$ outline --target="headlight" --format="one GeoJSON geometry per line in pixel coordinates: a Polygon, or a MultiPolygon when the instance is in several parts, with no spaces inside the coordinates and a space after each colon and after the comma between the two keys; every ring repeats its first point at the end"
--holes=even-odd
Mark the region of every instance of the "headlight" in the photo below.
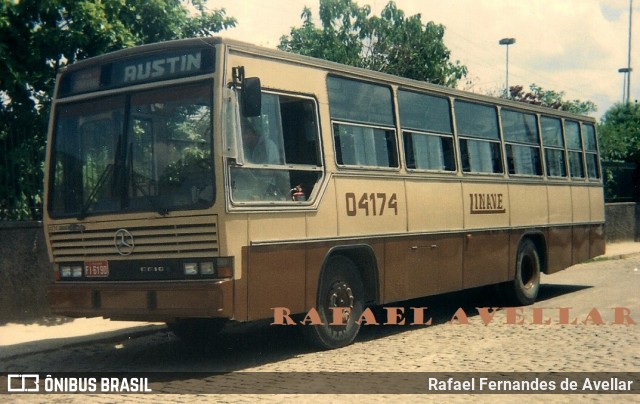
{"type": "Polygon", "coordinates": [[[182,265],[184,275],[193,279],[202,279],[225,278],[233,278],[233,258],[229,257],[218,257],[216,258],[210,258],[206,261],[204,257],[202,261],[198,260],[200,259],[189,262],[183,262],[182,265]]]}
{"type": "Polygon", "coordinates": [[[203,275],[213,275],[214,273],[214,266],[213,262],[204,262],[200,263],[200,274],[203,275]]]}
{"type": "Polygon", "coordinates": [[[183,264],[184,274],[187,275],[197,275],[198,273],[198,264],[196,263],[185,263],[183,264]]]}
{"type": "Polygon", "coordinates": [[[62,266],[61,265],[60,270],[61,277],[71,277],[72,272],[71,267],[72,266],[62,266]]]}
{"type": "Polygon", "coordinates": [[[82,277],[83,273],[83,267],[81,266],[72,266],[71,269],[71,276],[75,278],[80,277],[82,277]]]}

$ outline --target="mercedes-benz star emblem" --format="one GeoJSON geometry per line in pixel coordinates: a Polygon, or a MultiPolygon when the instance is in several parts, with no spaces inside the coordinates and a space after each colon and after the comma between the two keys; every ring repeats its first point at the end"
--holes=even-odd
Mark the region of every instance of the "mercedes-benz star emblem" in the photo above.
{"type": "Polygon", "coordinates": [[[118,253],[123,256],[130,255],[133,251],[135,246],[134,243],[134,239],[132,235],[128,230],[124,229],[120,229],[115,232],[114,241],[115,247],[118,253]]]}

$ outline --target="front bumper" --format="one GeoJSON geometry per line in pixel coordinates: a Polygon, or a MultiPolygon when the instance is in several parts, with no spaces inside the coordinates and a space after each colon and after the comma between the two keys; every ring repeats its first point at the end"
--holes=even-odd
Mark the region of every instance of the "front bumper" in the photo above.
{"type": "Polygon", "coordinates": [[[51,311],[55,314],[73,317],[102,317],[120,320],[143,321],[171,321],[177,318],[202,318],[211,317],[232,319],[233,315],[233,280],[229,280],[154,282],[57,282],[49,286],[48,297],[51,311]]]}

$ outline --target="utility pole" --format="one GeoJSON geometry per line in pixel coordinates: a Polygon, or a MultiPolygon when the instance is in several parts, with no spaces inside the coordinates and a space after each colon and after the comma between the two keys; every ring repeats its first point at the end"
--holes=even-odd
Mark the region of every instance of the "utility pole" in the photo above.
{"type": "Polygon", "coordinates": [[[623,81],[622,102],[628,104],[630,101],[630,94],[631,86],[630,84],[632,68],[631,67],[631,55],[632,33],[632,22],[633,4],[633,0],[629,0],[629,21],[628,44],[627,67],[621,68],[617,71],[624,74],[623,81]]]}
{"type": "Polygon", "coordinates": [[[632,68],[631,67],[631,55],[632,33],[632,24],[633,4],[633,0],[629,0],[629,22],[628,45],[628,59],[627,68],[628,70],[627,75],[627,79],[626,102],[629,103],[630,101],[630,94],[631,84],[630,86],[632,68]]]}

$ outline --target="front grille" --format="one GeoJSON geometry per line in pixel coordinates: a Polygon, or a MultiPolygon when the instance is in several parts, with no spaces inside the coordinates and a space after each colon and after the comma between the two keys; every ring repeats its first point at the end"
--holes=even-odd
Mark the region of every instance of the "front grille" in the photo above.
{"type": "Polygon", "coordinates": [[[125,229],[133,236],[135,246],[133,252],[127,257],[136,259],[155,258],[187,258],[210,257],[218,256],[218,239],[217,216],[213,215],[201,216],[131,220],[117,220],[100,223],[86,223],[70,225],[51,225],[48,229],[54,262],[66,262],[75,261],[123,259],[115,247],[115,233],[120,229],[125,229]]]}

